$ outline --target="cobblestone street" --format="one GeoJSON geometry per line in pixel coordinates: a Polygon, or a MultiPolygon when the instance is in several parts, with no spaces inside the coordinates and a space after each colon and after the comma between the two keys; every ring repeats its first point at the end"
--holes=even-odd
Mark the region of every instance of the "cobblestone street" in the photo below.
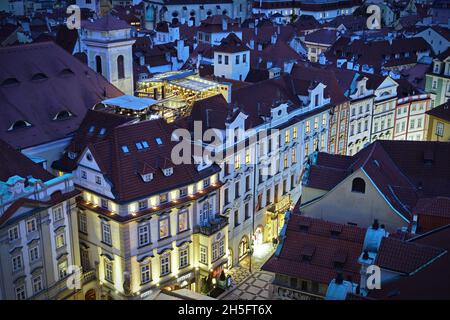
{"type": "Polygon", "coordinates": [[[220,297],[220,299],[229,300],[261,300],[268,299],[268,287],[271,281],[273,274],[265,271],[261,271],[261,266],[270,258],[274,251],[274,249],[271,243],[267,243],[258,246],[255,250],[252,260],[252,273],[250,273],[249,268],[250,261],[248,257],[241,261],[239,266],[231,269],[227,272],[233,277],[233,287],[220,297]]]}

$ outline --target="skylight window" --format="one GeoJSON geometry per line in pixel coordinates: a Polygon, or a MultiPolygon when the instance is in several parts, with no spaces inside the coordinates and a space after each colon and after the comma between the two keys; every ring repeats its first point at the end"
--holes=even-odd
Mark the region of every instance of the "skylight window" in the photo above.
{"type": "Polygon", "coordinates": [[[121,147],[123,153],[127,154],[128,152],[129,154],[129,150],[128,146],[124,145],[121,147]]]}
{"type": "Polygon", "coordinates": [[[106,132],[106,128],[101,128],[99,134],[103,136],[103,134],[104,136],[106,132]]]}
{"type": "Polygon", "coordinates": [[[161,138],[157,137],[156,139],[155,137],[155,141],[156,141],[158,145],[162,145],[163,143],[161,138]]]}
{"type": "Polygon", "coordinates": [[[88,131],[89,134],[92,134],[94,132],[95,128],[95,126],[91,126],[88,131]]]}
{"type": "Polygon", "coordinates": [[[149,145],[147,141],[143,140],[141,141],[139,141],[135,143],[136,147],[138,150],[147,149],[149,148],[149,145]]]}

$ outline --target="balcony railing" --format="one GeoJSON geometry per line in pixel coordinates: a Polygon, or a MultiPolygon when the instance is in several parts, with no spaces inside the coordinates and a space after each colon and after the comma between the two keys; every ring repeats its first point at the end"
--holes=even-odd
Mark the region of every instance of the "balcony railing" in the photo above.
{"type": "Polygon", "coordinates": [[[226,217],[220,216],[216,216],[216,217],[210,220],[206,223],[203,225],[199,225],[195,227],[194,228],[194,233],[200,233],[204,235],[209,236],[219,231],[225,227],[228,223],[228,218],[226,217]]]}
{"type": "Polygon", "coordinates": [[[292,300],[323,300],[324,296],[292,288],[291,288],[280,282],[276,280],[272,281],[272,285],[274,288],[274,294],[276,294],[279,298],[283,299],[292,300]]]}

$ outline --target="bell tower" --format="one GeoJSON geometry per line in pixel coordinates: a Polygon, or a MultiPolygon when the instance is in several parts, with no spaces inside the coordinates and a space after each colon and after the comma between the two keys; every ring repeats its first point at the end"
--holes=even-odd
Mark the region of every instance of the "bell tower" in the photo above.
{"type": "Polygon", "coordinates": [[[114,16],[108,14],[103,17],[87,24],[83,27],[82,38],[85,46],[88,59],[88,64],[90,68],[104,76],[107,80],[126,94],[130,95],[134,94],[133,66],[132,53],[132,46],[135,41],[131,36],[131,27],[125,22],[114,16]]]}

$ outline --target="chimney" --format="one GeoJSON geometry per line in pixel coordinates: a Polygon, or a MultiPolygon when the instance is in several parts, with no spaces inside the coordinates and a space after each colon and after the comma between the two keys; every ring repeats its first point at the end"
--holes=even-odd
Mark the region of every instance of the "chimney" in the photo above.
{"type": "Polygon", "coordinates": [[[276,44],[277,40],[277,33],[274,33],[271,38],[271,44],[274,45],[276,44]]]}
{"type": "Polygon", "coordinates": [[[177,52],[177,57],[179,61],[183,60],[182,57],[183,59],[184,44],[184,40],[177,40],[177,48],[176,46],[177,52]]]}
{"type": "Polygon", "coordinates": [[[379,228],[379,224],[377,219],[374,219],[374,221],[372,225],[372,229],[374,230],[378,230],[379,228]]]}
{"type": "Polygon", "coordinates": [[[227,21],[226,20],[224,15],[222,18],[222,29],[223,31],[227,31],[228,25],[227,21]]]}
{"type": "Polygon", "coordinates": [[[344,281],[342,273],[338,273],[336,277],[335,282],[337,284],[343,284],[343,280],[344,281]]]}

